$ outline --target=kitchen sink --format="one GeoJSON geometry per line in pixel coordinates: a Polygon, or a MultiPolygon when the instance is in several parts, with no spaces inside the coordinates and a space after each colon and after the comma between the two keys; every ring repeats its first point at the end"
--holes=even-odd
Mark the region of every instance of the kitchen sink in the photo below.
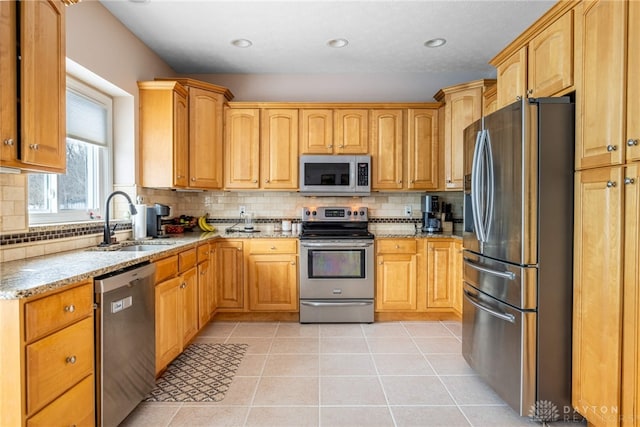
{"type": "Polygon", "coordinates": [[[92,251],[135,252],[151,251],[160,249],[168,246],[175,245],[175,242],[153,240],[152,242],[126,241],[108,246],[98,246],[87,249],[88,251],[92,251]]]}
{"type": "Polygon", "coordinates": [[[150,244],[134,244],[136,245],[124,246],[116,250],[119,251],[127,251],[127,252],[131,251],[135,252],[156,250],[161,248],[167,245],[161,244],[152,245],[150,244]]]}

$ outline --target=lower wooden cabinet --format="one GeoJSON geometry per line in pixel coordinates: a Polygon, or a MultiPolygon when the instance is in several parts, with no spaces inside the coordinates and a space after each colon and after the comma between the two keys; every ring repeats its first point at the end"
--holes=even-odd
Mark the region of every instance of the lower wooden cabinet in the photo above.
{"type": "Polygon", "coordinates": [[[461,313],[461,292],[462,288],[461,277],[461,244],[453,241],[441,240],[426,241],[427,265],[427,308],[444,308],[448,309],[452,308],[461,313]]]}
{"type": "Polygon", "coordinates": [[[217,242],[217,281],[218,285],[217,290],[217,307],[222,310],[227,309],[240,309],[244,308],[244,265],[243,242],[238,240],[222,240],[217,242]]]}
{"type": "Polygon", "coordinates": [[[417,241],[413,239],[378,239],[376,247],[376,311],[417,311],[418,291],[418,266],[417,241]]]}
{"type": "Polygon", "coordinates": [[[293,239],[256,239],[250,242],[250,248],[247,260],[247,283],[250,311],[298,311],[298,288],[297,283],[298,279],[297,258],[297,241],[293,239]]]}
{"type": "Polygon", "coordinates": [[[62,395],[32,417],[27,420],[27,427],[50,427],[53,419],[57,425],[65,426],[88,427],[95,425],[94,388],[94,376],[90,375],[62,395]]]}
{"type": "Polygon", "coordinates": [[[198,265],[197,269],[198,275],[198,328],[200,329],[209,322],[216,309],[216,292],[215,267],[215,258],[216,252],[215,247],[215,243],[207,244],[198,247],[198,265]]]}

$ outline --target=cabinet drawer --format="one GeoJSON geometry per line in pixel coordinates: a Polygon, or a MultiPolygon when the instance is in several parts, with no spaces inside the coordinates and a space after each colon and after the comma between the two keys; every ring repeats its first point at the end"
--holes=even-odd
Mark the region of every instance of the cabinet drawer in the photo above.
{"type": "Polygon", "coordinates": [[[250,246],[250,254],[265,254],[278,253],[297,254],[297,241],[292,239],[275,239],[269,240],[259,239],[261,240],[256,239],[251,241],[250,246]]]}
{"type": "Polygon", "coordinates": [[[416,240],[412,239],[399,239],[395,240],[377,240],[377,253],[417,253],[417,244],[416,240]]]}
{"type": "Polygon", "coordinates": [[[179,261],[178,260],[179,272],[183,272],[195,266],[197,261],[197,252],[195,248],[188,250],[183,252],[178,255],[179,261]]]}
{"type": "Polygon", "coordinates": [[[209,259],[210,251],[210,245],[208,244],[204,244],[206,245],[202,245],[197,248],[197,259],[198,263],[205,261],[209,259]]]}
{"type": "Polygon", "coordinates": [[[58,332],[40,340],[26,347],[27,410],[30,415],[41,408],[69,389],[85,377],[93,372],[94,358],[93,318],[91,317],[80,321],[58,332]]]}
{"type": "Polygon", "coordinates": [[[155,262],[156,269],[155,280],[156,283],[159,283],[167,279],[175,276],[178,272],[178,256],[170,256],[172,257],[165,258],[155,262]]]}
{"type": "Polygon", "coordinates": [[[95,421],[94,400],[94,376],[90,375],[32,417],[27,420],[27,427],[49,427],[54,421],[58,425],[83,427],[81,426],[94,426],[95,421]]]}
{"type": "Polygon", "coordinates": [[[43,298],[25,304],[25,338],[28,343],[60,328],[70,324],[80,319],[91,315],[93,311],[93,290],[92,283],[88,282],[86,284],[43,298]]]}

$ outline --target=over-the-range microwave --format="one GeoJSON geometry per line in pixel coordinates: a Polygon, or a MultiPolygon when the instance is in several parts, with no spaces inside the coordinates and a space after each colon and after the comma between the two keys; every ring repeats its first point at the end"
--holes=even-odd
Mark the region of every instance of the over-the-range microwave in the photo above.
{"type": "Polygon", "coordinates": [[[371,155],[303,155],[299,157],[300,163],[299,171],[300,175],[300,194],[312,196],[365,196],[371,193],[371,155]]]}

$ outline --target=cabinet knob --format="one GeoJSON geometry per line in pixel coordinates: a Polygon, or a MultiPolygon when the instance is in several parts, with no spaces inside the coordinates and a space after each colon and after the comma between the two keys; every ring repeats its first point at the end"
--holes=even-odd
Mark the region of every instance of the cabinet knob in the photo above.
{"type": "Polygon", "coordinates": [[[242,248],[238,247],[237,249],[238,251],[242,251],[242,248]]]}
{"type": "Polygon", "coordinates": [[[275,246],[271,246],[270,249],[272,250],[276,250],[276,247],[275,246]]]}
{"type": "Polygon", "coordinates": [[[333,148],[333,144],[329,144],[331,145],[328,145],[328,148],[333,148]]]}
{"type": "Polygon", "coordinates": [[[344,145],[342,144],[337,146],[339,147],[337,148],[344,148],[344,145]]]}
{"type": "Polygon", "coordinates": [[[64,309],[65,312],[72,313],[75,311],[75,307],[72,303],[71,305],[65,306],[64,309]]]}
{"type": "Polygon", "coordinates": [[[411,184],[415,183],[415,180],[412,179],[410,182],[411,184]]]}
{"type": "Polygon", "coordinates": [[[195,177],[191,177],[191,181],[194,182],[196,181],[196,178],[195,177]]]}
{"type": "Polygon", "coordinates": [[[185,282],[183,282],[180,286],[180,288],[185,289],[187,287],[187,283],[185,282]]]}
{"type": "Polygon", "coordinates": [[[4,145],[13,146],[14,144],[14,140],[12,138],[8,138],[3,141],[4,145]]]}
{"type": "Polygon", "coordinates": [[[400,247],[400,246],[396,244],[395,247],[397,249],[401,248],[400,247]]]}
{"type": "Polygon", "coordinates": [[[265,179],[265,183],[269,183],[271,181],[269,179],[265,179]]]}
{"type": "Polygon", "coordinates": [[[258,182],[257,179],[255,179],[251,182],[256,183],[258,182]]]}
{"type": "Polygon", "coordinates": [[[297,264],[293,261],[292,260],[291,265],[295,265],[297,264]]]}
{"type": "Polygon", "coordinates": [[[398,182],[398,184],[402,184],[402,180],[398,180],[397,184],[398,182]]]}
{"type": "Polygon", "coordinates": [[[607,185],[608,188],[616,187],[617,183],[614,181],[608,181],[606,185],[607,185]]]}
{"type": "Polygon", "coordinates": [[[631,147],[633,146],[637,146],[639,142],[639,140],[637,139],[628,139],[627,142],[627,146],[631,147]]]}
{"type": "Polygon", "coordinates": [[[527,95],[532,95],[533,93],[533,89],[528,89],[527,91],[527,95]]]}
{"type": "Polygon", "coordinates": [[[617,146],[615,145],[607,145],[607,150],[608,152],[612,152],[617,150],[617,146]]]}
{"type": "Polygon", "coordinates": [[[201,271],[200,275],[201,274],[203,277],[206,273],[206,271],[201,271]]]}
{"type": "Polygon", "coordinates": [[[634,184],[635,181],[634,178],[626,177],[625,176],[624,183],[628,185],[630,184],[634,184]]]}
{"type": "Polygon", "coordinates": [[[66,363],[71,364],[75,364],[77,359],[75,355],[71,355],[73,356],[68,356],[66,359],[66,363]]]}
{"type": "Polygon", "coordinates": [[[383,265],[383,261],[381,261],[380,260],[379,265],[383,265]]]}
{"type": "Polygon", "coordinates": [[[181,175],[177,175],[176,179],[177,177],[177,179],[181,179],[184,177],[181,175]]]}
{"type": "Polygon", "coordinates": [[[39,150],[39,144],[35,143],[37,144],[29,144],[29,148],[34,150],[37,151],[39,150]]]}

